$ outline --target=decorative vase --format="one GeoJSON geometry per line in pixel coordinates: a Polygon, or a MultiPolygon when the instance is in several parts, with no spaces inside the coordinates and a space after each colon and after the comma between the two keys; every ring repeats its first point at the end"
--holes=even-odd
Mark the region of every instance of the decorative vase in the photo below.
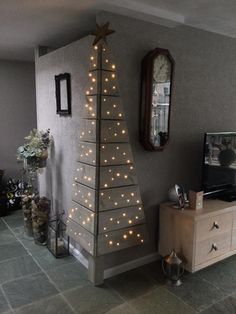
{"type": "Polygon", "coordinates": [[[32,202],[34,195],[30,194],[25,194],[23,195],[22,196],[22,206],[24,221],[24,230],[26,235],[30,237],[34,236],[33,235],[32,218],[31,216],[32,212],[32,202]]]}
{"type": "Polygon", "coordinates": [[[43,198],[36,197],[32,202],[32,217],[33,231],[34,239],[36,244],[45,245],[46,245],[47,241],[48,227],[49,216],[50,208],[50,201],[45,197],[41,197],[43,198]]]}

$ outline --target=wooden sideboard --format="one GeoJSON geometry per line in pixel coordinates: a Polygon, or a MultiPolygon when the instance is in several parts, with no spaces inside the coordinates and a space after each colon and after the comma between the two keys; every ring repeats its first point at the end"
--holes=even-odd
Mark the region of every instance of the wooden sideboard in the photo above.
{"type": "Polygon", "coordinates": [[[159,254],[162,256],[168,255],[173,248],[184,261],[185,269],[190,272],[194,272],[228,257],[236,253],[236,202],[227,202],[219,200],[204,200],[203,205],[203,209],[197,210],[184,209],[183,211],[176,209],[172,203],[165,203],[160,205],[159,226],[159,254]]]}

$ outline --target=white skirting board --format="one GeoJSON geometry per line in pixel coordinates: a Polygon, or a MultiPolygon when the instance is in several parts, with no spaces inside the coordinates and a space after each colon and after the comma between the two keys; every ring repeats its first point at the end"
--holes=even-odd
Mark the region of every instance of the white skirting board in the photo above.
{"type": "MultiPolygon", "coordinates": [[[[114,276],[125,272],[150,263],[160,259],[160,255],[156,252],[153,253],[128,262],[109,268],[104,271],[104,279],[107,279],[114,276]]],[[[70,251],[73,256],[86,268],[88,269],[88,260],[82,255],[80,251],[70,244],[70,251]]]]}

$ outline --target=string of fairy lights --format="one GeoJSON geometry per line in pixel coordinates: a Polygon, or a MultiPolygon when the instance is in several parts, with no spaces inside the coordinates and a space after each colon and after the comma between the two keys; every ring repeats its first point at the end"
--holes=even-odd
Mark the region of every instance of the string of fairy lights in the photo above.
{"type": "Polygon", "coordinates": [[[99,254],[135,245],[144,243],[144,216],[142,203],[133,165],[133,157],[129,143],[128,131],[123,116],[122,106],[120,100],[116,78],[116,65],[110,61],[109,51],[104,44],[94,46],[93,53],[90,58],[90,70],[88,74],[89,86],[85,94],[84,119],[81,123],[81,131],[79,135],[80,142],[78,146],[79,152],[73,185],[73,205],[69,212],[69,218],[72,222],[70,226],[70,234],[84,246],[92,255],[96,254],[94,242],[97,241],[97,247],[99,254]],[[97,235],[95,228],[97,218],[99,222],[97,235]],[[100,108],[98,108],[98,97],[100,97],[100,108]],[[97,175],[97,167],[99,167],[99,179],[97,175]],[[99,145],[99,153],[96,146],[99,145]],[[101,155],[99,160],[97,154],[101,155]],[[98,159],[100,163],[96,164],[98,159]]]}

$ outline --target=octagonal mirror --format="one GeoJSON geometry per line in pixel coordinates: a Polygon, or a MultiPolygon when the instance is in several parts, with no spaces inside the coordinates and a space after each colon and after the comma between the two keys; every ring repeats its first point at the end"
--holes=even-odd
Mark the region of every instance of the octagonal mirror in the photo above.
{"type": "Polygon", "coordinates": [[[142,72],[141,105],[140,134],[140,139],[145,149],[152,151],[163,150],[169,140],[170,120],[172,85],[174,66],[174,61],[167,49],[157,48],[147,54],[142,61],[142,72]]]}

